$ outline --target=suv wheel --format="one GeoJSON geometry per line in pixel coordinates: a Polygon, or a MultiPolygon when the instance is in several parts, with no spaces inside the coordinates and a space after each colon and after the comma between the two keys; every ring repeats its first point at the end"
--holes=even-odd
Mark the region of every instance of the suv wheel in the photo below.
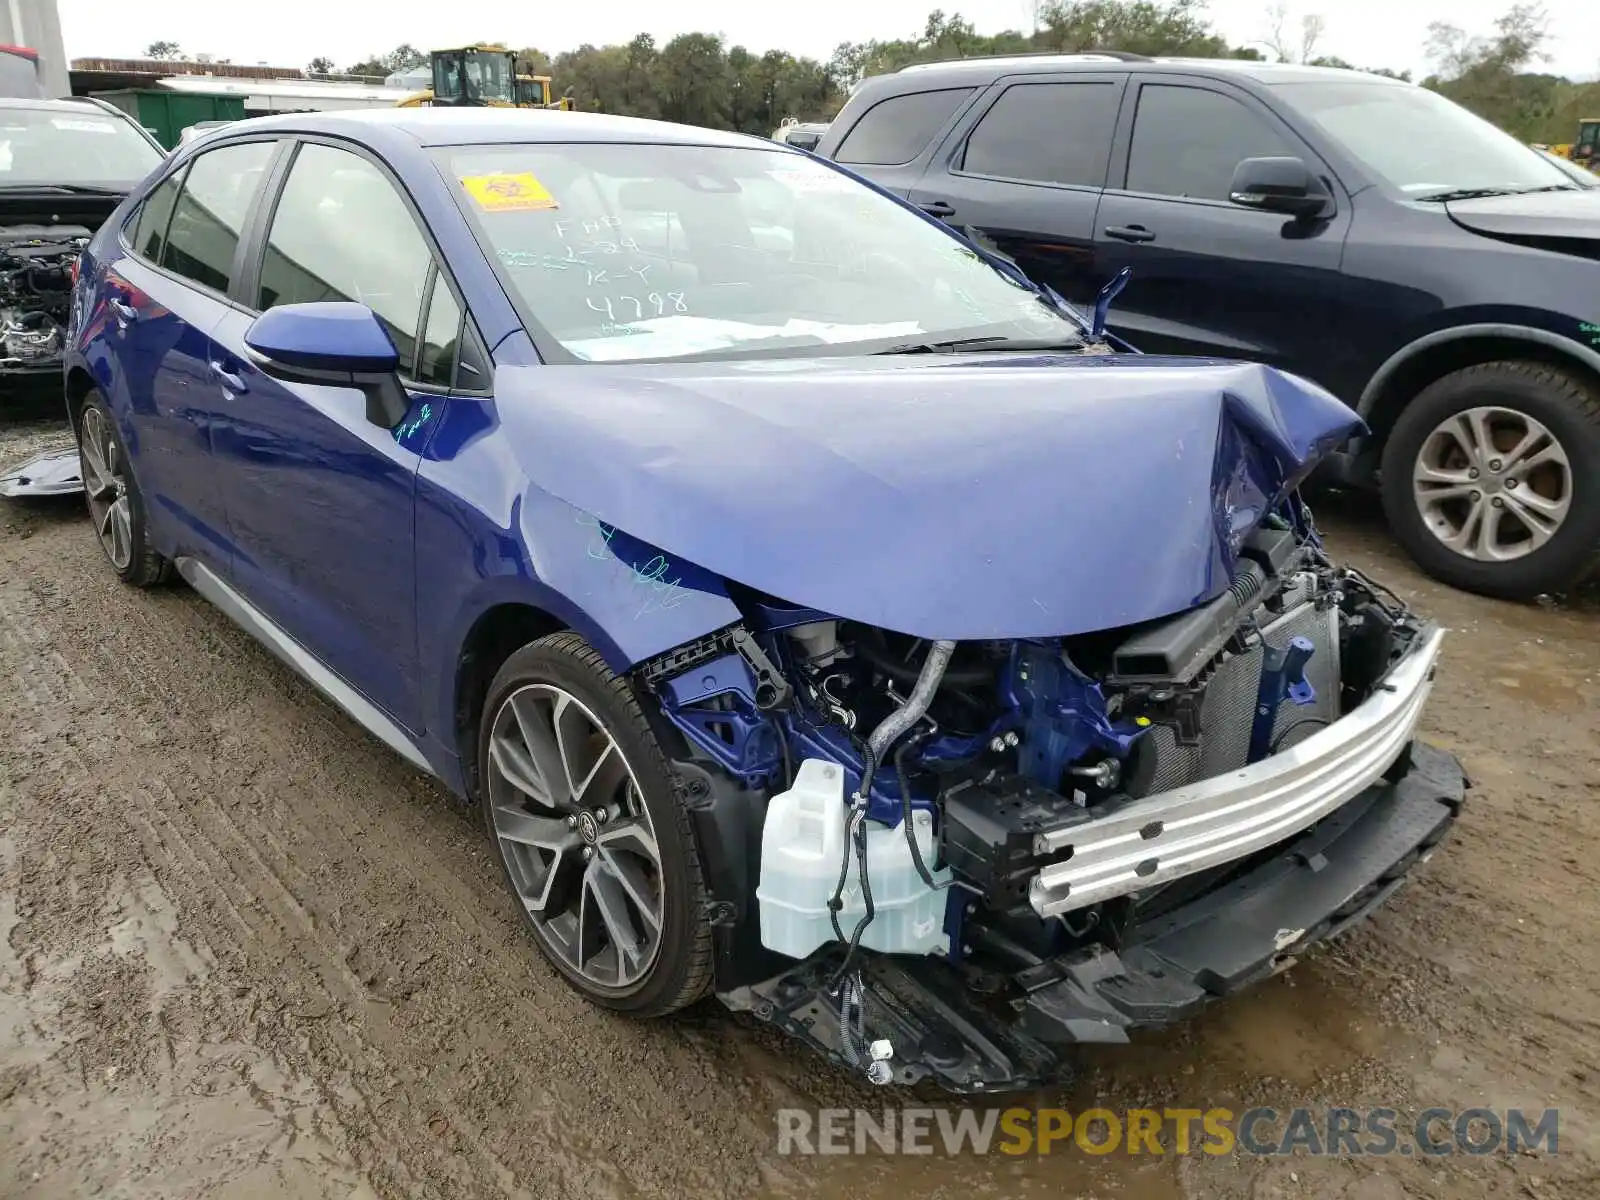
{"type": "Polygon", "coordinates": [[[631,689],[580,636],[569,632],[551,635],[523,647],[506,660],[490,687],[479,732],[478,759],[484,817],[520,912],[544,955],[578,991],[599,1004],[638,1016],[664,1015],[697,1000],[710,985],[712,942],[700,862],[689,812],[674,788],[669,766],[631,689]]]}
{"type": "Polygon", "coordinates": [[[1429,574],[1463,590],[1522,600],[1574,584],[1595,565],[1600,549],[1600,394],[1589,382],[1558,368],[1531,362],[1497,362],[1461,369],[1429,385],[1405,408],[1389,437],[1382,458],[1383,504],[1397,539],[1429,574]]]}
{"type": "Polygon", "coordinates": [[[123,581],[137,587],[150,587],[162,582],[170,575],[168,561],[151,548],[143,498],[134,479],[120,434],[100,391],[90,391],[84,402],[77,425],[80,469],[89,511],[99,542],[114,569],[123,581]]]}

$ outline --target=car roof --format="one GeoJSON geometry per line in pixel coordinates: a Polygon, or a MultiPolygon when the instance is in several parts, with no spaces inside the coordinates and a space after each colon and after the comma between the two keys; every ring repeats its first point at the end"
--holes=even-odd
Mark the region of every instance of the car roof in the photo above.
{"type": "Polygon", "coordinates": [[[81,97],[55,99],[39,97],[0,97],[0,109],[31,109],[62,112],[73,112],[81,114],[87,109],[94,110],[113,115],[126,117],[125,113],[101,102],[81,97]]]}
{"type": "Polygon", "coordinates": [[[1321,67],[1240,59],[1185,57],[1140,58],[1087,52],[1082,54],[1047,54],[979,57],[913,65],[888,74],[871,77],[867,82],[876,85],[874,90],[922,90],[936,79],[971,80],[976,78],[1039,72],[1083,71],[1098,72],[1119,68],[1158,73],[1218,73],[1268,84],[1319,81],[1368,81],[1406,86],[1405,82],[1339,67],[1321,67]],[[886,84],[888,80],[905,81],[905,88],[886,84]]]}
{"type": "Polygon", "coordinates": [[[397,132],[423,146],[575,142],[652,143],[773,148],[772,141],[750,135],[645,119],[598,114],[501,108],[395,108],[289,114],[232,122],[234,130],[322,133],[361,140],[397,132]]]}

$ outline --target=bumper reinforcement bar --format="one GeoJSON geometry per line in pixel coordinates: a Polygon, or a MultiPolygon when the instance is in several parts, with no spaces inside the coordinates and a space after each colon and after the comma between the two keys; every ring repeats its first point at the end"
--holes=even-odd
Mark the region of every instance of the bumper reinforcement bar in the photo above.
{"type": "Polygon", "coordinates": [[[1058,858],[1031,879],[1029,904],[1040,916],[1053,916],[1172,881],[1249,855],[1304,830],[1378,781],[1410,743],[1431,686],[1444,631],[1428,627],[1364,703],[1334,723],[1284,751],[1239,770],[1130,802],[1116,812],[1059,826],[1035,835],[1035,853],[1058,858]]]}

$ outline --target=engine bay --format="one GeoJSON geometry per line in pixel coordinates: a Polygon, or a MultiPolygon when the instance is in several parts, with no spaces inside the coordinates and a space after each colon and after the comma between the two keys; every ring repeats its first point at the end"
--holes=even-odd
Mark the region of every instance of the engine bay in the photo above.
{"type": "MultiPolygon", "coordinates": [[[[1051,875],[1104,850],[1081,841],[1079,833],[1273,761],[1366,704],[1427,630],[1391,593],[1355,570],[1334,566],[1309,528],[1274,516],[1243,541],[1230,588],[1194,609],[1140,625],[1068,638],[959,642],[921,640],[745,593],[738,598],[748,622],[644,665],[638,679],[688,744],[691,759],[751,797],[761,825],[759,874],[752,913],[764,951],[802,965],[784,978],[813,980],[816,1002],[831,1021],[861,1004],[863,964],[938,964],[939,978],[983,1003],[1018,1004],[1066,958],[1125,950],[1127,932],[1227,883],[1282,847],[1260,838],[1239,857],[1199,867],[1162,848],[1174,839],[1158,817],[1125,838],[1135,853],[1116,881],[1049,885],[1051,875]]],[[[845,1035],[833,1052],[866,1060],[867,1049],[845,1035]]],[[[779,998],[745,996],[758,1012],[779,998]]]]}
{"type": "Polygon", "coordinates": [[[58,366],[63,353],[71,301],[73,265],[93,234],[86,226],[66,224],[13,224],[0,227],[0,371],[44,371],[58,366]]]}

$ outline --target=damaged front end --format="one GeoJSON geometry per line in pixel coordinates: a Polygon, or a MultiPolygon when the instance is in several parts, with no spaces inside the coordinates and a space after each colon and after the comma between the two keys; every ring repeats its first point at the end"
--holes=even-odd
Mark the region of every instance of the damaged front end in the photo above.
{"type": "Polygon", "coordinates": [[[1055,640],[929,642],[752,599],[750,623],[646,668],[640,679],[694,750],[687,769],[722,911],[718,993],[732,1008],[749,1011],[882,1082],[932,1079],[958,1092],[1027,1087],[1061,1075],[1069,1044],[1124,1041],[1134,1027],[1163,1024],[1280,969],[1381,902],[1448,831],[1466,786],[1455,760],[1412,740],[1443,637],[1358,573],[1338,568],[1290,530],[1263,529],[1245,543],[1243,585],[1203,608],[1141,628],[1055,640]]]}
{"type": "Polygon", "coordinates": [[[64,356],[75,263],[94,232],[86,225],[72,224],[0,223],[0,375],[59,373],[64,356]]]}
{"type": "MultiPolygon", "coordinates": [[[[1382,902],[1449,831],[1468,785],[1455,759],[1414,740],[1443,637],[1379,584],[1330,560],[1293,486],[1317,455],[1275,453],[1220,403],[1207,523],[1217,536],[1194,553],[1220,569],[1206,598],[1153,617],[1139,595],[1079,600],[1078,611],[1133,611],[1130,622],[1051,635],[939,637],[931,628],[908,633],[862,615],[897,603],[879,591],[845,614],[724,577],[739,622],[635,666],[633,679],[681,750],[676,763],[715,901],[710,916],[718,937],[716,992],[728,1006],[769,1022],[878,1083],[928,1080],[963,1093],[1027,1088],[1063,1076],[1074,1044],[1125,1041],[1132,1030],[1190,1016],[1205,1003],[1275,973],[1382,902]]],[[[921,595],[903,602],[928,624],[960,625],[961,614],[921,595]]],[[[1011,597],[967,622],[1021,620],[1011,597]]],[[[1193,562],[1169,564],[1176,580],[1193,562]]]]}

